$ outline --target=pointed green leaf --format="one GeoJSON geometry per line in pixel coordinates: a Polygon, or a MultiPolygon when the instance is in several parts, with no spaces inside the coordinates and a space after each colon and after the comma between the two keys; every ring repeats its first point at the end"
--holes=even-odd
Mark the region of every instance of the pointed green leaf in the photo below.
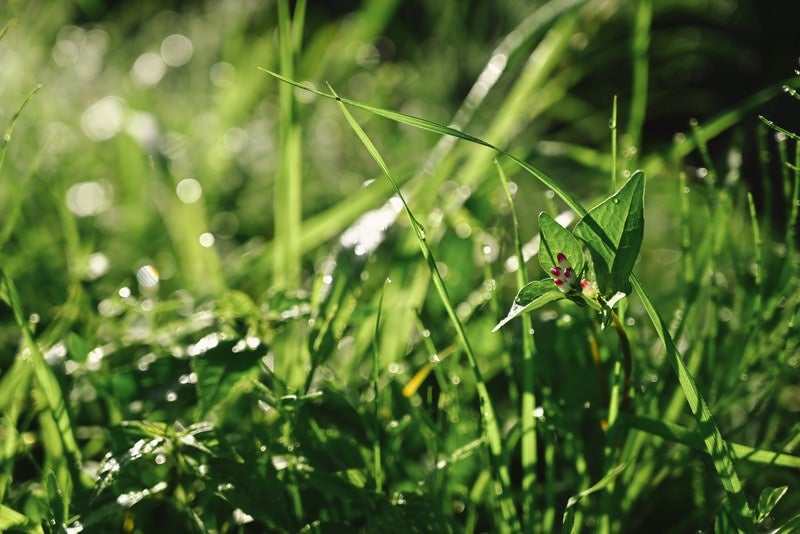
{"type": "Polygon", "coordinates": [[[551,268],[557,265],[556,258],[559,252],[563,252],[571,264],[576,275],[581,276],[585,263],[582,245],[572,234],[547,213],[543,212],[539,215],[539,223],[541,240],[538,257],[541,267],[548,275],[551,268]]]}
{"type": "Polygon", "coordinates": [[[583,240],[590,251],[597,280],[602,292],[608,295],[625,288],[641,246],[644,226],[643,200],[644,192],[644,174],[638,170],[619,191],[591,210],[576,226],[574,235],[583,240]]]}
{"type": "Polygon", "coordinates": [[[788,490],[788,486],[782,486],[778,487],[766,487],[761,493],[757,504],[756,511],[757,517],[756,521],[760,523],[766,519],[780,500],[788,490]]]}
{"type": "Polygon", "coordinates": [[[495,332],[510,321],[523,313],[529,312],[543,306],[548,303],[564,298],[564,294],[556,287],[550,278],[531,282],[524,286],[518,293],[513,304],[506,317],[495,326],[492,331],[495,332]]]}

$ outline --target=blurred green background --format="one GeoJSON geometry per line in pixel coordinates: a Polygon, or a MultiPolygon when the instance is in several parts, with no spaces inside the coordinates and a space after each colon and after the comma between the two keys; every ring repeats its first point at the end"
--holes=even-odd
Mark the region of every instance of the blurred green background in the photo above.
{"type": "MultiPolygon", "coordinates": [[[[277,165],[277,84],[256,68],[278,69],[275,3],[242,1],[209,2],[6,2],[3,20],[17,20],[0,45],[3,79],[1,120],[7,124],[18,104],[37,83],[44,87],[29,103],[14,135],[27,142],[10,143],[1,191],[3,199],[25,196],[13,221],[18,228],[63,228],[63,235],[50,232],[11,233],[3,244],[9,270],[24,289],[45,278],[53,283],[35,287],[42,316],[65,296],[66,272],[84,280],[97,297],[111,292],[142,265],[155,264],[165,288],[212,292],[223,285],[221,272],[238,269],[236,259],[260,246],[273,235],[272,197],[277,165]],[[192,243],[208,232],[212,250],[192,243]],[[174,198],[182,191],[192,203],[174,198]],[[103,276],[88,267],[92,260],[103,276]]],[[[505,35],[517,37],[503,75],[464,127],[473,134],[483,135],[527,61],[531,46],[553,23],[546,15],[574,2],[417,2],[386,1],[366,2],[310,2],[295,76],[319,86],[329,81],[343,96],[448,123],[505,35]],[[511,34],[533,12],[539,29],[511,34]]],[[[687,131],[690,117],[705,121],[763,89],[778,91],[783,80],[792,76],[800,47],[792,2],[714,1],[654,2],[649,47],[648,96],[639,153],[655,154],[672,144],[674,134],[687,131]]],[[[574,30],[554,64],[541,65],[542,77],[498,142],[561,180],[594,191],[606,187],[595,162],[564,153],[565,144],[608,152],[611,101],[618,94],[620,131],[624,134],[632,92],[632,30],[635,2],[592,2],[572,15],[574,30]]],[[[333,106],[308,102],[311,97],[298,92],[303,128],[303,212],[308,218],[353,193],[376,173],[333,106]]],[[[400,162],[414,170],[434,141],[428,135],[380,122],[372,130],[385,146],[402,143],[400,162]]],[[[799,113],[785,95],[749,111],[742,122],[753,125],[759,112],[779,117],[790,130],[799,113]]],[[[234,272],[226,278],[257,292],[269,285],[268,275],[234,272]]],[[[711,146],[717,156],[729,149],[729,137],[711,146]]],[[[751,136],[753,127],[743,127],[737,135],[751,136]]]]}

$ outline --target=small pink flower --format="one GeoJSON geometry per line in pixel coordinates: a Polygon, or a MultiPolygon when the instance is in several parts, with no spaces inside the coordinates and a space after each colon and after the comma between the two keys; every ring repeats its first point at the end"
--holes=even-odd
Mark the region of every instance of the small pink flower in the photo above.
{"type": "Polygon", "coordinates": [[[550,269],[550,273],[554,280],[555,285],[564,293],[568,293],[577,290],[578,286],[577,279],[571,265],[565,255],[561,252],[559,252],[556,257],[558,264],[550,269]]]}

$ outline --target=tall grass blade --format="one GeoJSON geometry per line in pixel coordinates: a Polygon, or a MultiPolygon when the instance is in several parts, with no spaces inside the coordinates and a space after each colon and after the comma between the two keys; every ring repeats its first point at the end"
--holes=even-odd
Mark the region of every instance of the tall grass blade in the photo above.
{"type": "Polygon", "coordinates": [[[11,140],[14,128],[20,115],[30,100],[42,87],[42,85],[36,85],[27,95],[12,116],[8,125],[0,142],[0,170],[2,170],[3,164],[4,162],[8,144],[11,140]]]}
{"type": "MultiPolygon", "coordinates": [[[[296,118],[296,103],[290,86],[280,86],[279,107],[280,120],[279,143],[280,163],[275,183],[274,206],[275,243],[274,266],[275,286],[282,288],[294,288],[299,285],[301,252],[299,246],[302,220],[302,157],[301,128],[296,118]]],[[[305,4],[304,0],[297,3],[294,20],[289,13],[289,0],[278,0],[279,55],[281,70],[291,77],[295,72],[295,60],[298,54],[305,4]]]]}

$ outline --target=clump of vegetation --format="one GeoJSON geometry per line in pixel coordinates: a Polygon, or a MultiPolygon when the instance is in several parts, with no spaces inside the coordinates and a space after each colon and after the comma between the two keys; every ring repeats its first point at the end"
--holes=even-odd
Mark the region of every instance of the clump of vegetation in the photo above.
{"type": "MultiPolygon", "coordinates": [[[[668,143],[649,138],[648,119],[664,100],[649,84],[690,43],[677,30],[656,23],[675,13],[652,2],[550,1],[534,9],[509,0],[468,14],[456,5],[431,8],[409,25],[399,2],[370,2],[344,16],[281,0],[272,6],[228,0],[178,13],[142,3],[151,16],[79,2],[81,23],[70,4],[14,3],[0,42],[0,66],[15,75],[3,81],[5,134],[0,149],[0,344],[0,530],[29,532],[317,532],[360,531],[637,532],[645,529],[791,532],[800,524],[797,468],[800,281],[796,233],[800,195],[799,138],[778,114],[748,125],[773,100],[796,106],[798,78],[771,85],[737,105],[691,122],[668,143]],[[413,50],[414,30],[431,36],[413,50]],[[652,51],[653,41],[676,44],[652,51]]],[[[679,8],[696,17],[702,1],[679,8]]]]}

